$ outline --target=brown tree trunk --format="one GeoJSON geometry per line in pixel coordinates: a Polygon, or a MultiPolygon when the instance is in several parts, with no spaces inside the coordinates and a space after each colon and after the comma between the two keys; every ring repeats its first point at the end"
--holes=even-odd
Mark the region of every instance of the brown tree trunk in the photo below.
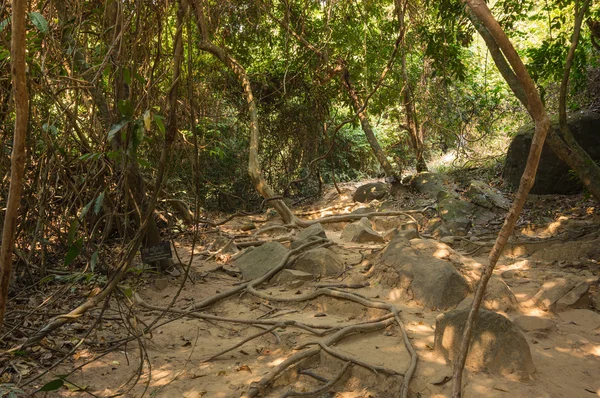
{"type": "Polygon", "coordinates": [[[452,398],[460,398],[462,394],[462,375],[471,340],[473,327],[476,320],[486,287],[501,253],[512,232],[534,181],[545,138],[550,127],[550,122],[535,85],[509,39],[491,13],[484,0],[463,0],[467,5],[472,17],[476,18],[488,31],[509,64],[519,83],[523,88],[527,104],[527,109],[535,124],[535,130],[526,166],[514,201],[489,256],[489,262],[484,269],[477,287],[463,332],[463,338],[459,355],[454,365],[452,398]]]}
{"type": "MultiPolygon", "coordinates": [[[[243,66],[223,48],[215,45],[210,41],[208,29],[205,19],[203,7],[200,0],[194,0],[191,2],[196,14],[196,20],[198,28],[202,36],[202,40],[199,45],[200,49],[209,53],[218,59],[230,69],[238,79],[243,88],[248,107],[250,122],[250,135],[248,169],[248,173],[257,191],[266,199],[276,196],[274,192],[265,179],[262,174],[258,153],[260,134],[258,122],[258,113],[255,99],[252,90],[250,80],[243,66]]],[[[297,218],[282,200],[272,200],[271,203],[286,224],[294,224],[301,225],[302,221],[297,218]]]]}
{"type": "Polygon", "coordinates": [[[403,46],[401,53],[401,72],[404,85],[401,93],[405,110],[406,128],[409,134],[410,142],[416,157],[416,168],[417,172],[423,172],[428,170],[424,157],[423,143],[423,139],[419,125],[414,103],[414,97],[406,66],[406,50],[404,41],[404,37],[406,28],[405,21],[405,9],[406,5],[401,3],[401,0],[395,0],[395,9],[398,19],[400,32],[402,36],[403,46]]]}
{"type": "Polygon", "coordinates": [[[351,99],[354,110],[358,115],[362,129],[373,152],[378,161],[385,173],[386,177],[390,177],[395,176],[393,168],[387,159],[387,156],[381,147],[372,129],[368,115],[361,101],[355,88],[350,80],[348,68],[343,64],[343,72],[341,75],[343,85],[351,99]]]}
{"type": "MultiPolygon", "coordinates": [[[[553,129],[549,131],[546,142],[552,151],[575,172],[584,185],[596,199],[600,201],[600,168],[583,148],[573,138],[566,125],[566,90],[568,83],[568,74],[575,50],[569,52],[565,67],[566,79],[564,76],[561,86],[559,113],[560,127],[560,134],[553,129]]],[[[528,109],[528,101],[523,87],[508,64],[498,45],[487,28],[479,21],[474,13],[468,9],[468,14],[471,21],[486,43],[492,57],[503,77],[522,104],[528,109]]],[[[580,29],[575,29],[572,46],[577,44],[580,29]]],[[[580,26],[584,13],[580,13],[575,24],[580,26]]],[[[585,12],[587,5],[581,8],[585,12]]]]}
{"type": "Polygon", "coordinates": [[[12,4],[12,13],[11,22],[12,26],[11,39],[11,74],[14,91],[15,110],[16,114],[11,162],[11,170],[10,183],[2,234],[2,241],[0,249],[0,330],[3,323],[7,303],[12,267],[12,257],[15,239],[15,235],[23,182],[25,163],[25,147],[28,124],[29,101],[27,88],[26,67],[26,22],[27,2],[23,0],[15,0],[12,4]]]}
{"type": "MultiPolygon", "coordinates": [[[[386,154],[381,147],[372,129],[368,115],[366,111],[366,103],[362,102],[355,87],[352,83],[350,77],[350,73],[344,60],[340,59],[336,68],[330,71],[329,79],[336,75],[340,76],[342,86],[345,88],[351,99],[352,106],[360,121],[363,132],[377,160],[384,171],[386,176],[395,176],[396,174],[388,160],[386,154]]],[[[292,28],[287,21],[282,21],[276,18],[270,13],[268,9],[265,9],[269,16],[309,50],[319,57],[324,64],[328,63],[329,57],[326,51],[322,51],[312,44],[292,28]]],[[[389,62],[382,76],[384,77],[390,66],[389,62]]]]}

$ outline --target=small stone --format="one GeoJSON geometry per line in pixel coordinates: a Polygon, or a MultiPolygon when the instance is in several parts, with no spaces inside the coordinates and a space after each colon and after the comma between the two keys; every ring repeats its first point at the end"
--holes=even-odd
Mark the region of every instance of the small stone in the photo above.
{"type": "Polygon", "coordinates": [[[280,283],[285,283],[295,281],[310,281],[315,279],[314,275],[310,273],[302,271],[290,269],[283,269],[278,275],[276,279],[280,283]]]}
{"type": "Polygon", "coordinates": [[[522,276],[521,272],[517,270],[509,270],[502,272],[501,277],[504,279],[515,279],[513,278],[518,277],[522,276]]]}
{"type": "Polygon", "coordinates": [[[308,243],[310,239],[318,237],[323,238],[327,238],[326,234],[321,224],[317,223],[310,226],[300,231],[296,236],[292,242],[290,247],[292,250],[304,244],[308,243]]]}
{"type": "Polygon", "coordinates": [[[384,239],[376,232],[371,228],[371,223],[367,218],[363,217],[360,221],[352,223],[347,225],[342,232],[341,237],[342,240],[359,243],[383,243],[384,239]]]}
{"type": "Polygon", "coordinates": [[[555,310],[558,312],[567,311],[565,310],[580,308],[588,308],[590,304],[590,298],[588,292],[591,285],[585,281],[581,282],[559,300],[556,302],[556,306],[555,310]]]}
{"type": "Polygon", "coordinates": [[[582,345],[589,344],[590,342],[589,340],[584,337],[574,333],[570,333],[565,336],[565,341],[571,345],[575,347],[578,347],[582,345]]]}
{"type": "Polygon", "coordinates": [[[295,280],[288,283],[288,286],[293,289],[296,289],[304,285],[305,283],[305,281],[303,280],[295,280]]]}
{"type": "Polygon", "coordinates": [[[257,228],[255,224],[250,222],[251,223],[246,223],[242,225],[240,229],[243,231],[249,231],[257,228]]]}
{"type": "Polygon", "coordinates": [[[522,315],[517,317],[512,321],[525,332],[536,331],[548,331],[552,330],[556,327],[556,323],[549,319],[533,316],[526,316],[522,315]]]}
{"type": "Polygon", "coordinates": [[[356,191],[353,196],[353,200],[356,202],[360,202],[364,203],[369,202],[373,200],[378,200],[382,199],[389,193],[389,189],[386,183],[379,182],[370,183],[360,186],[356,191]]]}
{"type": "Polygon", "coordinates": [[[169,286],[169,282],[167,278],[159,278],[161,279],[156,279],[154,283],[155,287],[160,291],[164,290],[165,289],[169,286]]]}

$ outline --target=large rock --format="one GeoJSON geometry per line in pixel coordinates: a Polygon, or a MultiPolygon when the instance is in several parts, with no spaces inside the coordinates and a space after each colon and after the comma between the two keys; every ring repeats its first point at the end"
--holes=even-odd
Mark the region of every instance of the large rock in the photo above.
{"type": "Polygon", "coordinates": [[[564,296],[556,302],[556,306],[555,310],[558,312],[566,311],[572,309],[584,309],[589,308],[590,304],[590,298],[589,294],[590,284],[586,281],[580,282],[564,296]]]}
{"type": "Polygon", "coordinates": [[[278,265],[283,257],[288,251],[280,242],[269,242],[243,254],[234,261],[233,265],[238,267],[244,279],[249,280],[260,278],[278,265]]]}
{"type": "Polygon", "coordinates": [[[291,249],[294,249],[308,242],[310,239],[318,237],[323,238],[327,238],[326,234],[321,224],[317,223],[310,226],[306,228],[299,232],[291,243],[291,249]]]}
{"type": "Polygon", "coordinates": [[[372,228],[371,223],[368,218],[364,217],[358,221],[347,225],[342,232],[341,239],[346,241],[360,243],[381,243],[385,240],[376,232],[372,228]]]}
{"type": "MultiPolygon", "coordinates": [[[[570,168],[557,157],[545,143],[542,153],[534,185],[531,190],[530,194],[566,194],[580,191],[582,187],[580,182],[569,173],[570,168]]],[[[515,188],[517,187],[525,167],[534,130],[531,124],[523,127],[513,139],[509,147],[503,173],[503,178],[508,185],[515,188]]],[[[579,144],[596,161],[600,161],[600,135],[598,131],[600,127],[600,113],[589,112],[578,112],[569,118],[568,123],[571,132],[579,144]]],[[[553,130],[558,131],[557,123],[553,123],[553,130]]]]}
{"type": "Polygon", "coordinates": [[[434,257],[425,250],[420,250],[410,242],[401,236],[396,236],[391,241],[382,254],[382,261],[394,271],[395,275],[386,277],[385,284],[397,288],[406,293],[408,297],[413,299],[419,304],[426,307],[443,309],[453,307],[460,303],[469,293],[469,287],[464,277],[457,272],[450,262],[434,257]]]}
{"type": "Polygon", "coordinates": [[[458,197],[445,191],[440,191],[438,194],[438,211],[440,218],[431,219],[425,231],[434,235],[437,239],[446,236],[465,236],[472,226],[471,218],[475,209],[474,205],[461,199],[458,197]]]}
{"type": "Polygon", "coordinates": [[[475,204],[490,209],[495,207],[507,210],[510,208],[510,203],[501,193],[501,192],[478,180],[472,180],[465,194],[465,196],[475,204]]]}
{"type": "MultiPolygon", "coordinates": [[[[497,313],[481,309],[477,321],[474,326],[471,345],[466,362],[466,366],[469,370],[478,372],[482,371],[498,375],[515,375],[524,381],[529,380],[535,370],[529,346],[525,338],[515,325],[508,319],[497,313]]],[[[458,357],[461,346],[464,326],[468,315],[468,309],[440,314],[436,319],[436,325],[434,345],[435,352],[447,361],[452,362],[458,357]]]]}
{"type": "Polygon", "coordinates": [[[554,310],[558,301],[568,293],[576,286],[576,282],[572,279],[568,278],[553,278],[553,279],[543,284],[533,298],[535,304],[544,310],[554,310]]]}
{"type": "Polygon", "coordinates": [[[374,200],[381,200],[389,193],[389,189],[386,183],[379,182],[371,183],[360,186],[356,191],[353,196],[353,201],[358,202],[365,203],[374,200]]]}
{"type": "Polygon", "coordinates": [[[422,172],[412,177],[410,184],[413,188],[419,192],[427,195],[432,198],[436,198],[440,191],[445,191],[446,189],[443,183],[445,178],[439,174],[427,172],[422,172]]]}
{"type": "Polygon", "coordinates": [[[330,250],[325,248],[317,248],[301,254],[294,262],[291,267],[293,269],[305,272],[317,276],[335,276],[340,274],[343,270],[343,264],[339,256],[330,250]]]}
{"type": "MultiPolygon", "coordinates": [[[[503,312],[509,312],[517,310],[519,306],[518,300],[508,285],[500,278],[494,275],[490,280],[486,289],[482,304],[482,308],[492,311],[503,312]]],[[[469,297],[464,300],[458,305],[457,309],[461,309],[470,308],[472,303],[473,299],[469,297]]]]}

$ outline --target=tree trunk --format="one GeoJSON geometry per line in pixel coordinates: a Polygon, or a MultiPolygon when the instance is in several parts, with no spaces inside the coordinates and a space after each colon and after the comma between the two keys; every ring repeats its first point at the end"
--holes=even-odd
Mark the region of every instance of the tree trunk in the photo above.
{"type": "Polygon", "coordinates": [[[462,394],[462,374],[470,345],[473,329],[487,284],[492,275],[494,268],[505,245],[513,230],[534,181],[545,138],[550,127],[550,121],[535,85],[509,39],[491,13],[484,0],[463,0],[467,5],[472,17],[476,18],[488,31],[509,64],[518,82],[522,86],[527,103],[527,109],[535,124],[535,130],[526,166],[514,201],[489,256],[489,262],[484,269],[479,281],[463,332],[463,338],[459,355],[454,365],[452,398],[460,398],[462,394]]]}
{"type": "MultiPolygon", "coordinates": [[[[568,78],[564,78],[561,87],[561,103],[559,107],[560,124],[565,126],[560,128],[562,138],[554,129],[550,129],[547,139],[547,144],[553,152],[575,172],[584,185],[596,199],[600,201],[600,168],[583,148],[577,143],[568,130],[566,123],[565,101],[568,78]]],[[[528,101],[523,87],[508,64],[498,45],[489,31],[469,8],[468,15],[471,21],[486,43],[492,57],[503,77],[519,101],[528,109],[528,101]]],[[[576,46],[579,34],[574,34],[573,39],[576,46]]],[[[565,73],[570,69],[569,62],[565,66],[565,73]]]]}
{"type": "Polygon", "coordinates": [[[378,161],[385,173],[386,177],[390,177],[395,175],[393,168],[387,159],[387,156],[381,147],[372,129],[368,115],[365,109],[361,109],[363,105],[354,86],[353,85],[350,80],[349,73],[345,64],[343,67],[343,72],[341,75],[342,79],[342,83],[349,95],[351,99],[354,110],[357,114],[361,123],[362,129],[373,152],[378,161]]]}
{"type": "Polygon", "coordinates": [[[414,97],[406,66],[406,50],[404,40],[405,31],[406,27],[405,22],[405,6],[401,5],[401,0],[395,0],[395,9],[398,19],[399,25],[399,29],[402,35],[403,47],[401,51],[401,72],[404,85],[401,93],[405,110],[406,124],[406,128],[409,134],[410,142],[416,157],[416,168],[417,172],[423,172],[428,170],[424,157],[423,142],[423,138],[421,134],[414,103],[414,97]]]}
{"type": "MultiPolygon", "coordinates": [[[[388,160],[386,154],[381,147],[372,129],[368,115],[366,111],[366,104],[360,100],[358,93],[350,79],[350,73],[344,60],[340,59],[336,68],[330,71],[330,78],[336,75],[340,75],[341,82],[351,99],[352,106],[360,120],[362,129],[375,156],[384,171],[386,176],[395,176],[396,174],[388,160]]],[[[286,21],[282,21],[276,18],[266,9],[265,10],[269,16],[297,40],[321,59],[324,65],[328,62],[329,58],[327,51],[322,51],[312,44],[301,35],[296,32],[286,21]]],[[[385,69],[383,76],[388,72],[385,69]]]]}
{"type": "Polygon", "coordinates": [[[16,112],[12,153],[11,158],[11,170],[10,183],[2,234],[2,241],[0,249],[0,330],[3,323],[7,303],[12,267],[12,257],[15,239],[15,235],[23,182],[25,163],[25,147],[28,125],[29,101],[27,88],[26,67],[26,22],[27,2],[21,0],[13,1],[11,22],[12,26],[11,39],[11,72],[14,91],[15,112],[16,112]]]}
{"type": "MultiPolygon", "coordinates": [[[[260,138],[260,134],[258,122],[258,115],[256,103],[252,90],[250,80],[243,66],[223,48],[215,45],[210,41],[209,36],[208,28],[205,21],[203,6],[199,0],[193,0],[191,3],[196,13],[196,19],[197,25],[202,37],[199,47],[202,50],[211,54],[218,59],[230,69],[238,79],[243,88],[248,107],[250,122],[250,135],[248,169],[248,173],[257,191],[266,199],[276,196],[274,192],[262,175],[258,152],[260,138]]],[[[294,224],[301,225],[302,223],[282,200],[272,200],[271,203],[286,224],[294,224]]]]}

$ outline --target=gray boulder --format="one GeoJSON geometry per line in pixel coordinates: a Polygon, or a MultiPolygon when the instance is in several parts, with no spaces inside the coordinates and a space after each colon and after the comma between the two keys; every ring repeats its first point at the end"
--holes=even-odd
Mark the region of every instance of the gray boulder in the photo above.
{"type": "Polygon", "coordinates": [[[376,232],[372,228],[371,222],[365,216],[358,221],[347,225],[342,232],[341,239],[346,241],[358,243],[381,243],[385,240],[376,232]]]}
{"type": "MultiPolygon", "coordinates": [[[[466,366],[469,370],[477,372],[486,372],[498,375],[516,375],[520,380],[525,381],[530,379],[535,370],[529,346],[525,338],[515,325],[508,319],[497,313],[481,309],[477,320],[474,326],[471,344],[466,362],[466,366]]],[[[468,315],[468,309],[440,314],[436,319],[436,326],[434,342],[434,351],[448,362],[452,362],[457,359],[461,347],[464,325],[468,315]]]]}
{"type": "Polygon", "coordinates": [[[510,202],[505,198],[503,196],[500,191],[492,188],[484,182],[477,180],[472,180],[465,194],[465,196],[475,204],[486,208],[491,209],[495,207],[507,210],[510,208],[510,202]]]}
{"type": "Polygon", "coordinates": [[[411,187],[423,194],[425,194],[432,198],[436,198],[440,191],[445,191],[446,189],[443,183],[445,178],[439,174],[427,172],[423,172],[413,176],[410,182],[411,187]]]}
{"type": "Polygon", "coordinates": [[[291,249],[294,249],[308,242],[312,238],[314,237],[327,238],[326,234],[321,224],[317,223],[310,226],[302,230],[295,236],[294,241],[291,242],[291,249]]]}
{"type": "Polygon", "coordinates": [[[288,251],[280,242],[269,242],[243,254],[234,261],[233,265],[238,267],[244,279],[249,280],[260,278],[278,265],[283,257],[288,251]]]}
{"type": "Polygon", "coordinates": [[[438,192],[438,212],[440,216],[430,219],[425,229],[425,232],[432,235],[437,238],[441,238],[447,236],[465,236],[472,227],[471,217],[475,209],[474,205],[444,191],[438,192]]]}
{"type": "Polygon", "coordinates": [[[344,270],[342,261],[337,254],[326,248],[317,248],[301,254],[294,262],[291,266],[292,269],[305,272],[317,276],[335,276],[340,274],[344,270]]]}
{"type": "Polygon", "coordinates": [[[371,183],[360,186],[356,191],[353,196],[353,201],[358,202],[365,203],[374,200],[381,200],[389,193],[389,189],[386,183],[379,182],[371,183]]]}
{"type": "Polygon", "coordinates": [[[464,277],[457,272],[450,262],[434,257],[429,253],[412,246],[410,242],[401,236],[395,236],[390,242],[382,254],[381,258],[384,264],[390,267],[395,273],[394,277],[386,277],[386,284],[399,289],[407,294],[407,297],[411,298],[424,307],[446,309],[457,305],[469,294],[469,287],[464,277]]]}
{"type": "MultiPolygon", "coordinates": [[[[535,181],[530,194],[566,194],[581,191],[582,187],[581,183],[569,172],[570,168],[555,155],[546,143],[544,145],[535,181]]],[[[518,133],[513,139],[509,147],[503,173],[503,179],[512,188],[517,188],[525,167],[534,130],[533,125],[526,125],[520,129],[518,133]]],[[[568,125],[573,136],[582,148],[596,161],[600,161],[600,135],[598,131],[600,127],[600,114],[587,111],[574,114],[569,117],[568,125]]],[[[557,123],[553,123],[552,129],[558,131],[557,123]]]]}

